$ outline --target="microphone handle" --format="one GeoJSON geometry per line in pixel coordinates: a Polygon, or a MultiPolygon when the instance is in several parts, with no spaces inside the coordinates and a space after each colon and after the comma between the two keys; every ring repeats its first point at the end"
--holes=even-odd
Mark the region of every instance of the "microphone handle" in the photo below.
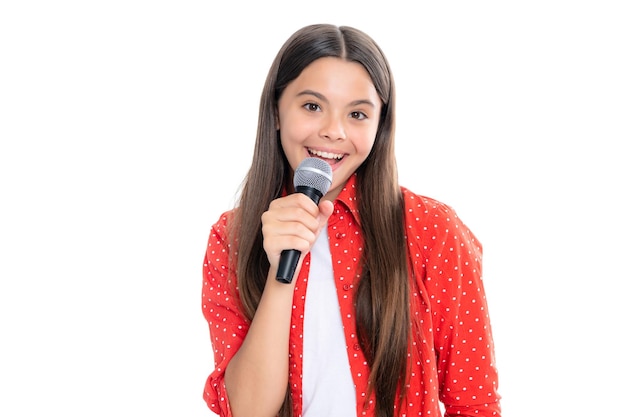
{"type": "MultiPolygon", "coordinates": [[[[288,284],[292,282],[301,253],[300,251],[294,249],[282,250],[279,265],[277,272],[276,279],[280,282],[288,284]]],[[[306,195],[313,200],[318,205],[320,200],[323,195],[320,191],[312,187],[306,186],[297,186],[295,191],[306,195]]]]}
{"type": "Polygon", "coordinates": [[[323,195],[320,191],[313,187],[307,186],[296,186],[295,188],[295,192],[304,194],[308,196],[317,206],[323,195]]]}
{"type": "Polygon", "coordinates": [[[301,252],[294,249],[284,250],[281,253],[280,261],[276,277],[276,279],[280,282],[288,284],[292,282],[295,272],[296,267],[298,263],[301,252]]]}

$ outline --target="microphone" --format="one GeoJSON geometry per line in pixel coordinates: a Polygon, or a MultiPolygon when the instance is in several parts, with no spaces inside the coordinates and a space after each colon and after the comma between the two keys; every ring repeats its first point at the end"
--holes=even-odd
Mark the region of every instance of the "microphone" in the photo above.
{"type": "MultiPolygon", "coordinates": [[[[313,200],[317,205],[321,199],[327,192],[332,182],[332,167],[322,159],[310,157],[303,160],[294,172],[294,182],[295,192],[303,193],[313,200]]],[[[294,249],[282,250],[277,273],[276,278],[279,282],[290,283],[293,279],[295,271],[301,252],[294,249]]]]}

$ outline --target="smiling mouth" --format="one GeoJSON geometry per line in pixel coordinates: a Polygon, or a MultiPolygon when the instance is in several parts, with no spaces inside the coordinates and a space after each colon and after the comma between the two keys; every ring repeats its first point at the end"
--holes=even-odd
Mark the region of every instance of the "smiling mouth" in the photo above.
{"type": "Polygon", "coordinates": [[[309,155],[327,160],[330,160],[334,162],[338,162],[338,161],[342,160],[345,155],[346,154],[339,154],[321,151],[316,150],[309,148],[307,148],[309,155]]]}

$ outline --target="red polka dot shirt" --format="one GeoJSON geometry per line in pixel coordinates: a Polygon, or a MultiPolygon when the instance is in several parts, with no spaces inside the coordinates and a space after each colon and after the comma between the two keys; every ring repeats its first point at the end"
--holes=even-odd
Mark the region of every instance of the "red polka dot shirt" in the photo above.
{"type": "MultiPolygon", "coordinates": [[[[412,266],[417,279],[412,282],[412,308],[423,334],[413,331],[413,346],[408,356],[411,365],[406,400],[396,402],[402,416],[440,416],[440,402],[444,405],[446,416],[500,416],[498,381],[490,323],[481,273],[482,253],[481,244],[450,207],[435,200],[417,195],[403,188],[405,202],[406,236],[412,266]]],[[[237,292],[229,287],[228,272],[229,246],[226,229],[229,213],[224,213],[212,229],[207,248],[203,271],[202,307],[204,316],[208,322],[214,351],[215,367],[205,383],[204,398],[210,409],[221,416],[231,416],[224,381],[225,368],[243,342],[249,325],[239,307],[237,292]]],[[[334,202],[335,210],[328,223],[328,232],[335,280],[350,366],[356,392],[357,416],[374,416],[374,398],[366,399],[369,371],[367,362],[357,340],[354,316],[354,299],[359,259],[363,245],[360,230],[355,188],[356,179],[354,175],[334,202]]],[[[305,257],[295,288],[291,322],[289,378],[295,416],[302,416],[302,368],[304,310],[310,254],[305,257]]]]}

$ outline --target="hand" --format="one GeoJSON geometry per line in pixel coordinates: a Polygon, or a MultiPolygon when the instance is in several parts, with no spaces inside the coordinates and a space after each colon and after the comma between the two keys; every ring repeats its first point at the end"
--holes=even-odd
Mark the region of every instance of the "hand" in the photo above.
{"type": "Polygon", "coordinates": [[[296,277],[300,269],[303,258],[309,251],[322,230],[326,226],[328,219],[334,210],[332,202],[324,200],[318,206],[308,197],[301,193],[295,193],[284,197],[278,198],[271,203],[268,209],[262,216],[263,245],[272,269],[277,270],[282,250],[295,249],[301,252],[299,263],[296,269],[296,277]]]}

